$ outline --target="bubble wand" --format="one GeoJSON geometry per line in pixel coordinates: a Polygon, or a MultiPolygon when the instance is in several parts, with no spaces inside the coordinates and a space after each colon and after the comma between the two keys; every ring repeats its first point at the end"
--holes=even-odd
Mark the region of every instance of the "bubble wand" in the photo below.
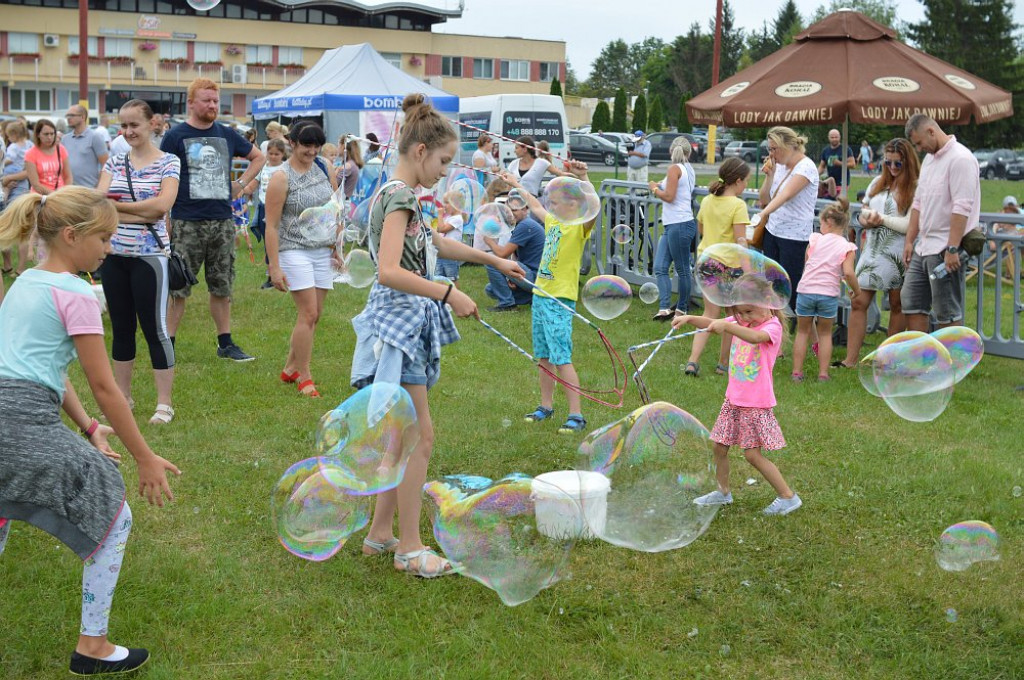
{"type": "Polygon", "coordinates": [[[643,403],[647,404],[651,403],[649,391],[642,377],[642,372],[658,352],[666,343],[700,333],[707,332],[705,328],[674,336],[675,329],[670,327],[669,332],[661,339],[632,346],[628,348],[627,353],[635,369],[632,377],[638,388],[643,403]],[[637,365],[636,351],[651,346],[656,347],[642,364],[637,365]]]}

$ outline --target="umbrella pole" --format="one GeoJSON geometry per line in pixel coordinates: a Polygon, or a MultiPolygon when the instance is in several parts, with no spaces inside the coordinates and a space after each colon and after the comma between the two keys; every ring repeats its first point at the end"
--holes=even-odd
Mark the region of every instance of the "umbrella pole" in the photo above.
{"type": "Polygon", "coordinates": [[[843,185],[840,191],[845,194],[848,200],[850,199],[849,187],[850,183],[850,171],[848,164],[847,151],[849,147],[848,134],[849,114],[847,113],[844,119],[842,129],[842,145],[841,149],[842,169],[843,185]]]}

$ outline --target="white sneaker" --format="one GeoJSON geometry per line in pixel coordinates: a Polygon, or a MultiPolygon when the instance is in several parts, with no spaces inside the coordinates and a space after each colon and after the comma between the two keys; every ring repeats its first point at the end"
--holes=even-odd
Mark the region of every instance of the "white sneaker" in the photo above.
{"type": "Polygon", "coordinates": [[[798,495],[794,494],[792,498],[786,499],[778,496],[768,507],[764,509],[763,513],[767,515],[785,515],[796,510],[802,506],[802,501],[798,495]]]}
{"type": "Polygon", "coordinates": [[[731,493],[725,494],[721,493],[718,489],[693,500],[694,504],[702,506],[711,506],[732,504],[733,500],[731,493]]]}

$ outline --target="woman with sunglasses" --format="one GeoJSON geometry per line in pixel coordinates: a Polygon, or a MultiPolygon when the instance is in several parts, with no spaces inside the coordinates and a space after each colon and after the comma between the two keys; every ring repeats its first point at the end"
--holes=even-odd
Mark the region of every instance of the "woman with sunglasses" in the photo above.
{"type": "Polygon", "coordinates": [[[859,219],[867,234],[865,243],[855,271],[862,291],[854,297],[848,325],[847,354],[845,360],[833,362],[832,366],[851,368],[856,366],[866,332],[867,310],[877,291],[889,291],[890,315],[888,330],[890,336],[906,329],[906,320],[902,312],[900,293],[903,283],[905,268],[903,254],[910,210],[920,173],[920,161],[910,142],[902,138],[895,138],[884,146],[883,172],[871,182],[867,190],[865,208],[861,211],[859,219]]]}

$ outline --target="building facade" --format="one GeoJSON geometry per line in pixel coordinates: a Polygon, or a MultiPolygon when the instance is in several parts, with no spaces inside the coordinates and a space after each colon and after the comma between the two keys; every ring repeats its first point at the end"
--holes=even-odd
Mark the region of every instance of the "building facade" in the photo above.
{"type": "MultiPolygon", "coordinates": [[[[336,0],[303,3],[300,10],[289,0],[224,0],[208,12],[197,12],[184,0],[90,0],[87,44],[90,114],[113,114],[128,98],[145,98],[159,113],[184,114],[186,85],[199,75],[222,83],[222,115],[247,119],[253,99],[274,92],[300,79],[325,51],[345,44],[370,43],[386,60],[408,73],[460,97],[505,93],[548,93],[552,78],[565,79],[565,42],[434,33],[431,26],[462,15],[463,7],[445,8],[450,2],[387,2],[374,9],[371,2],[336,0]]],[[[35,116],[61,114],[78,99],[80,44],[78,32],[78,0],[0,0],[0,111],[35,116]]]]}

